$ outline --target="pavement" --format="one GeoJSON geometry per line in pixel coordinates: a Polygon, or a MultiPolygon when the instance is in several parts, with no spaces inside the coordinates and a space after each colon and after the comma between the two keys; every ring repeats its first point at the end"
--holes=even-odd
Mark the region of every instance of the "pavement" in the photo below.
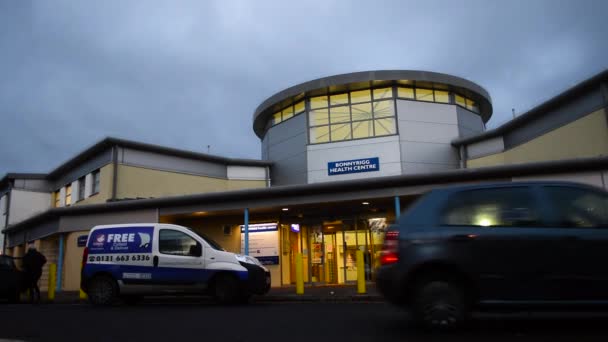
{"type": "MultiPolygon", "coordinates": [[[[269,302],[382,302],[383,299],[376,289],[375,284],[370,282],[366,284],[366,293],[362,294],[357,293],[357,288],[356,284],[350,285],[308,285],[304,287],[304,294],[297,295],[295,286],[284,286],[271,288],[268,294],[253,297],[251,301],[260,303],[269,302]]],[[[79,297],[79,293],[71,291],[56,292],[54,303],[77,303],[83,301],[79,297]]],[[[47,293],[44,292],[40,294],[44,302],[49,302],[47,298],[47,293]]]]}

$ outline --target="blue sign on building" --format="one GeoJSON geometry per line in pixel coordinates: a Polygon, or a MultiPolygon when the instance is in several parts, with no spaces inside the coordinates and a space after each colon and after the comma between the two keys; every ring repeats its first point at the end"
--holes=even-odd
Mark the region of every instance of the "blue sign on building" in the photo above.
{"type": "Polygon", "coordinates": [[[365,172],[378,171],[380,170],[379,157],[369,158],[352,160],[331,162],[328,163],[328,176],[345,174],[365,172]]]}
{"type": "Polygon", "coordinates": [[[80,247],[85,247],[88,239],[88,235],[79,235],[77,239],[77,246],[80,247]]]}

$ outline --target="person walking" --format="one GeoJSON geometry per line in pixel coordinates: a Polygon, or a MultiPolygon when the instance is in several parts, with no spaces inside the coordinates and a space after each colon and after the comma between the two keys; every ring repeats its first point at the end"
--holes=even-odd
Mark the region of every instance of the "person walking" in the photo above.
{"type": "Polygon", "coordinates": [[[30,244],[27,252],[23,257],[23,265],[25,273],[26,286],[30,292],[30,301],[33,303],[40,303],[40,290],[38,284],[40,278],[42,274],[42,269],[47,260],[45,256],[42,253],[38,252],[33,244],[30,244]]]}

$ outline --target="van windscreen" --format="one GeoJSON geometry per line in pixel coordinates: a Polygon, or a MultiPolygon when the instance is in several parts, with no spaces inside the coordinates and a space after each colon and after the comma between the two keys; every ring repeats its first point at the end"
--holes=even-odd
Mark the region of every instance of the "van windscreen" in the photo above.
{"type": "Polygon", "coordinates": [[[204,239],[213,249],[221,251],[225,251],[225,249],[218,243],[209,237],[202,233],[196,231],[190,228],[188,228],[188,229],[196,234],[200,237],[204,239]]]}

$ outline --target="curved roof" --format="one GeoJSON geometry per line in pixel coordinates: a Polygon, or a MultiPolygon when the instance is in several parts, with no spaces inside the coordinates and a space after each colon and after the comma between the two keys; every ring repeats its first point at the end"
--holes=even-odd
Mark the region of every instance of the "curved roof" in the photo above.
{"type": "Polygon", "coordinates": [[[378,71],[369,71],[341,74],[317,79],[296,85],[274,94],[259,105],[253,114],[253,130],[260,139],[264,136],[266,124],[274,112],[294,101],[298,101],[305,97],[350,90],[354,90],[378,86],[388,85],[401,80],[413,81],[422,86],[428,86],[434,83],[447,85],[450,89],[469,97],[479,103],[480,114],[484,122],[488,121],[492,114],[492,106],[490,94],[482,87],[472,82],[462,78],[446,74],[424,71],[400,70],[382,70],[378,71]]]}

